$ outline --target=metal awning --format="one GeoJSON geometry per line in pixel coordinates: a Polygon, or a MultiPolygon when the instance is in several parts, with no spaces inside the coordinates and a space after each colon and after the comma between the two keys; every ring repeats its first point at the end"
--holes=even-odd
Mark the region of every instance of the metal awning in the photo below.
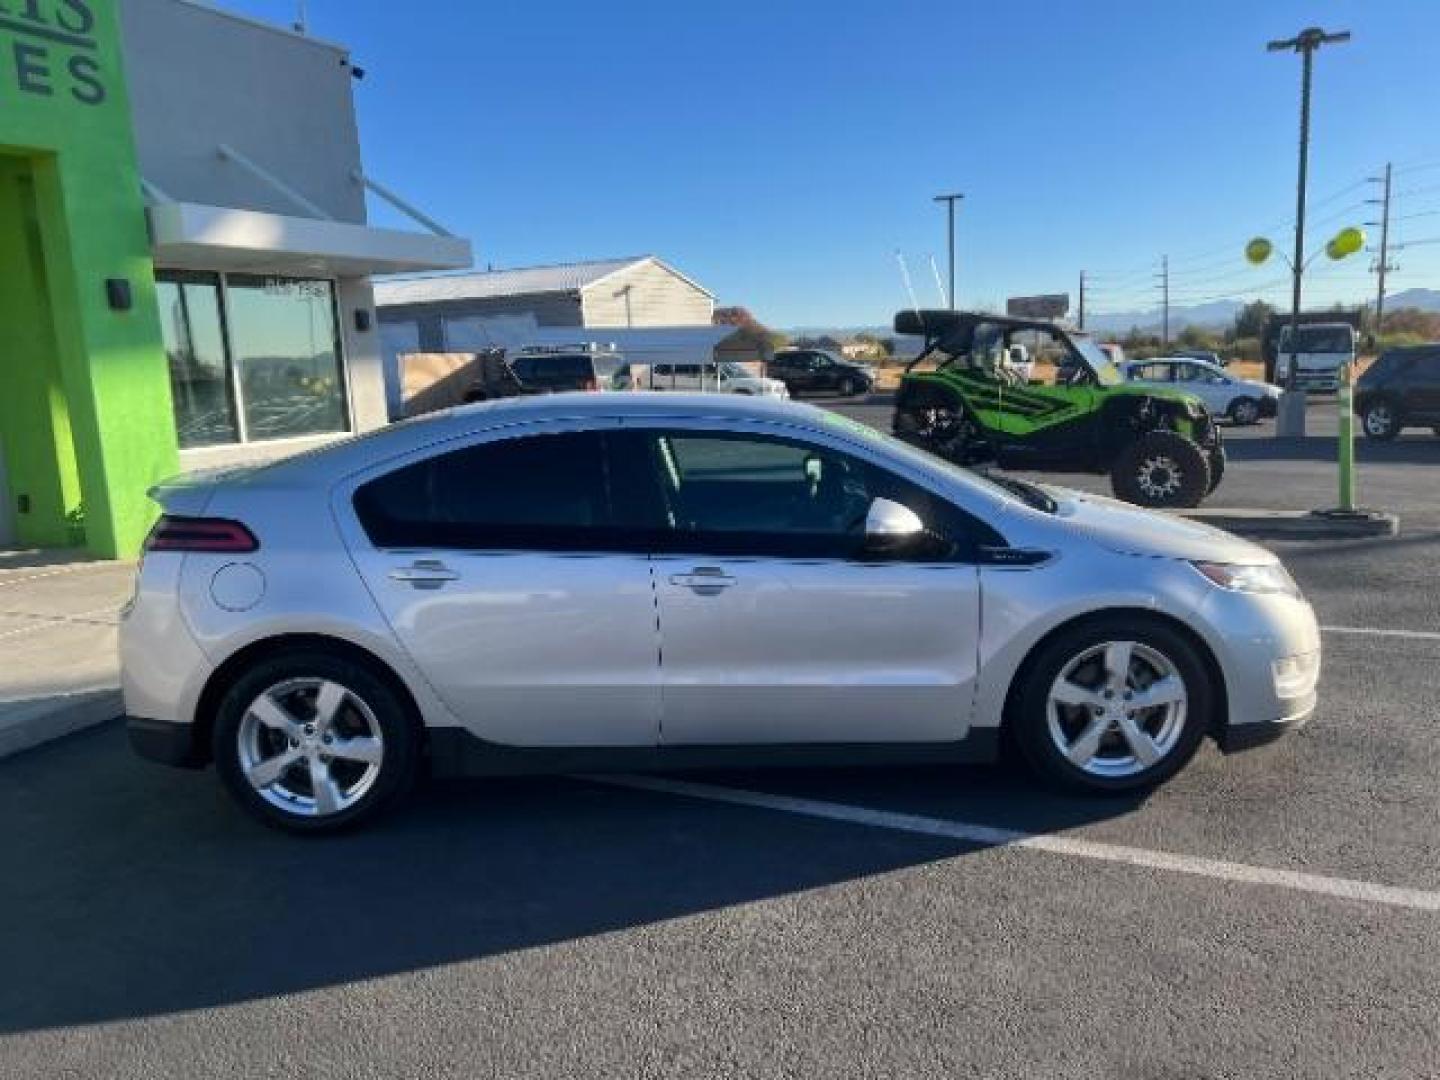
{"type": "Polygon", "coordinates": [[[471,242],[454,236],[425,234],[310,217],[293,217],[256,211],[161,200],[147,207],[153,254],[156,264],[167,267],[302,275],[357,276],[469,268],[473,263],[471,242]]]}

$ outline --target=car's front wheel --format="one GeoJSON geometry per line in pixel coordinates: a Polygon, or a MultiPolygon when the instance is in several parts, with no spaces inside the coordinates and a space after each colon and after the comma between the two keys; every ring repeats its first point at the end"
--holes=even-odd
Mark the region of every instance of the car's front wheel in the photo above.
{"type": "Polygon", "coordinates": [[[1111,474],[1113,491],[1121,499],[1145,507],[1168,508],[1197,506],[1211,489],[1210,467],[1205,454],[1196,443],[1175,432],[1160,430],[1145,433],[1116,457],[1111,474]]]}
{"type": "Polygon", "coordinates": [[[1052,637],[1021,673],[1024,680],[1009,719],[1016,744],[1032,768],[1049,782],[1073,790],[1091,793],[1124,793],[1151,788],[1174,776],[1193,755],[1206,732],[1216,697],[1211,678],[1195,646],[1179,631],[1157,619],[1116,616],[1094,619],[1052,637]]]}
{"type": "Polygon", "coordinates": [[[1389,401],[1382,398],[1366,405],[1363,410],[1361,420],[1366,436],[1379,441],[1386,441],[1396,438],[1400,432],[1400,420],[1394,405],[1389,401]]]}
{"type": "Polygon", "coordinates": [[[1228,411],[1231,421],[1237,426],[1249,426],[1259,422],[1260,408],[1258,401],[1249,397],[1239,397],[1231,403],[1228,411]]]}
{"type": "Polygon", "coordinates": [[[419,765],[419,731],[399,693],[369,666],[342,655],[322,650],[300,650],[262,659],[233,682],[220,701],[214,731],[214,759],[220,776],[235,800],[266,824],[298,832],[333,831],[369,818],[410,789],[419,765]]]}

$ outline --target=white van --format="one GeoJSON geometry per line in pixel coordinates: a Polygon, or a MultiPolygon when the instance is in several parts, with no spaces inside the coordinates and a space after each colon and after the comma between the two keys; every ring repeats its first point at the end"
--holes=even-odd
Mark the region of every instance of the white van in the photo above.
{"type": "Polygon", "coordinates": [[[1274,382],[1286,386],[1293,348],[1297,364],[1295,383],[1297,387],[1309,390],[1333,391],[1338,389],[1340,368],[1355,360],[1357,334],[1348,322],[1302,324],[1298,328],[1298,336],[1292,346],[1290,325],[1283,326],[1278,339],[1274,382]]]}

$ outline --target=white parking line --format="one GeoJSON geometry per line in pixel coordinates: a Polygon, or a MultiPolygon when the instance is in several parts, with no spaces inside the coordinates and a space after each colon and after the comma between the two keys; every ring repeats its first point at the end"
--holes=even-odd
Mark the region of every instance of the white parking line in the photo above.
{"type": "Polygon", "coordinates": [[[1010,846],[1085,859],[1129,865],[1244,884],[1268,886],[1374,904],[1440,913],[1440,892],[1406,888],[1183,855],[1073,838],[1037,835],[995,827],[706,784],[635,775],[591,775],[584,779],[616,786],[763,809],[864,826],[946,838],[984,846],[1010,846]]]}
{"type": "Polygon", "coordinates": [[[1440,632],[1366,627],[1357,627],[1322,625],[1321,630],[1326,633],[1345,634],[1409,639],[1418,640],[1429,640],[1440,641],[1440,632]]]}

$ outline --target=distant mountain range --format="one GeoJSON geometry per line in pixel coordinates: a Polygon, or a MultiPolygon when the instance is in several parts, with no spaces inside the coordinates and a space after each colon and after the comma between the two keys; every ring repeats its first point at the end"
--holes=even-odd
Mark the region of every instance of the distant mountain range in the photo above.
{"type": "MultiPolygon", "coordinates": [[[[1222,329],[1230,325],[1243,305],[1243,300],[1222,300],[1193,306],[1172,306],[1170,310],[1170,329],[1172,334],[1190,325],[1208,329],[1222,329]]],[[[1162,313],[1159,307],[1090,315],[1086,321],[1086,329],[1103,334],[1123,335],[1136,326],[1142,331],[1159,331],[1162,323],[1162,313]]],[[[829,336],[840,341],[846,341],[863,332],[880,337],[895,336],[888,326],[867,326],[810,326],[787,328],[783,331],[792,338],[829,336]]],[[[1440,289],[1411,288],[1386,296],[1386,311],[1392,312],[1405,308],[1411,308],[1440,313],[1440,289]]]]}

